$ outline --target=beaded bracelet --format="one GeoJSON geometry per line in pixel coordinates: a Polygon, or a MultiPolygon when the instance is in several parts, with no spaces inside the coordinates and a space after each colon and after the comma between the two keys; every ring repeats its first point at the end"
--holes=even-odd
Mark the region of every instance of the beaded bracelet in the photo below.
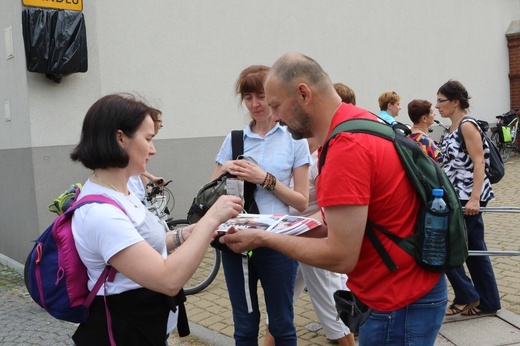
{"type": "Polygon", "coordinates": [[[275,176],[271,175],[272,179],[270,183],[266,188],[268,191],[273,191],[275,189],[276,183],[277,181],[275,176]]]}
{"type": "Polygon", "coordinates": [[[268,180],[270,173],[267,172],[264,180],[261,185],[263,189],[264,188],[265,188],[267,180],[268,180]]]}
{"type": "Polygon", "coordinates": [[[262,188],[263,188],[269,191],[273,191],[275,187],[276,183],[276,178],[272,174],[268,172],[264,181],[262,184],[262,188]]]}

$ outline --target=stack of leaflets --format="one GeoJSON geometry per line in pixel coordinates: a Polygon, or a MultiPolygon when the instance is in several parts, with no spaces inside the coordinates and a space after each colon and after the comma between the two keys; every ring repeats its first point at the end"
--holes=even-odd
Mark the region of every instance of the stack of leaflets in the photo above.
{"type": "Polygon", "coordinates": [[[231,219],[220,225],[217,231],[220,232],[227,232],[228,229],[232,227],[238,228],[259,229],[281,234],[294,235],[299,235],[308,231],[321,225],[320,221],[310,218],[278,214],[273,214],[269,215],[265,214],[240,214],[238,217],[231,219]]]}

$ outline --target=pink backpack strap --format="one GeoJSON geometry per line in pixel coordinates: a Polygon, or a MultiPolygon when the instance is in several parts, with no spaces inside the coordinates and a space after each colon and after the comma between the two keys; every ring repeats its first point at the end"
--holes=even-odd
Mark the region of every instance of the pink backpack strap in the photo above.
{"type": "MultiPolygon", "coordinates": [[[[102,285],[104,285],[104,299],[107,322],[107,327],[110,341],[110,345],[116,345],[115,340],[113,336],[111,316],[107,305],[106,296],[107,289],[106,284],[108,282],[113,282],[116,274],[117,270],[111,266],[106,266],[102,273],[96,282],[93,288],[90,292],[84,304],[85,306],[89,307],[99,291],[102,285]]],[[[77,199],[66,212],[67,213],[71,212],[84,205],[94,203],[103,203],[112,205],[124,212],[124,211],[118,203],[111,199],[102,195],[88,195],[78,200],[77,199]]]]}

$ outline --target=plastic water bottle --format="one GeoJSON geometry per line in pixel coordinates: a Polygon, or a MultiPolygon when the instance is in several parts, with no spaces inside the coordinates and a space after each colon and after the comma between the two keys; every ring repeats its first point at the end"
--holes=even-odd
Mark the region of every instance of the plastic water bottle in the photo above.
{"type": "Polygon", "coordinates": [[[432,192],[434,199],[429,204],[429,209],[436,213],[444,213],[444,215],[435,215],[427,210],[425,217],[425,237],[423,247],[423,261],[428,264],[433,265],[443,265],[446,260],[446,238],[448,227],[448,218],[447,207],[442,197],[445,192],[441,189],[433,189],[432,192]]]}

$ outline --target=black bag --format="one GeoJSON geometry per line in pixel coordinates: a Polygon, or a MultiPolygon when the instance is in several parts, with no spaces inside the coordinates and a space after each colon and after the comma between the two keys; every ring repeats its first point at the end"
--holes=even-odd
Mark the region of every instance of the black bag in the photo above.
{"type": "MultiPolygon", "coordinates": [[[[229,173],[225,173],[216,179],[209,182],[201,188],[194,199],[187,216],[188,221],[190,224],[195,223],[200,220],[217,200],[221,196],[226,194],[226,180],[230,178],[237,178],[229,173]]],[[[255,194],[256,184],[245,181],[244,184],[244,210],[251,214],[258,214],[258,207],[256,204],[254,194],[255,194]]],[[[231,131],[231,137],[232,153],[233,159],[237,159],[244,154],[244,131],[231,131]]]]}
{"type": "Polygon", "coordinates": [[[498,149],[490,138],[483,132],[481,128],[478,120],[471,117],[465,116],[459,124],[458,129],[459,136],[462,142],[463,151],[467,152],[464,138],[462,133],[461,126],[464,121],[469,121],[473,120],[472,122],[476,123],[479,130],[481,134],[483,141],[488,144],[490,154],[489,159],[490,163],[485,167],[486,174],[491,184],[497,183],[502,179],[505,174],[505,169],[502,158],[498,149]]]}
{"type": "Polygon", "coordinates": [[[360,328],[367,319],[373,310],[360,301],[351,291],[343,290],[337,290],[333,295],[338,316],[349,329],[353,333],[358,333],[360,328]]]}
{"type": "MultiPolygon", "coordinates": [[[[226,180],[230,178],[237,178],[228,173],[225,173],[214,180],[204,185],[198,192],[192,203],[187,215],[187,221],[191,224],[198,222],[216,201],[219,197],[226,194],[226,180]]],[[[257,214],[259,213],[258,208],[254,199],[254,192],[256,188],[256,184],[244,182],[244,208],[248,213],[257,214]]],[[[243,131],[232,131],[232,155],[233,159],[238,159],[243,153],[243,131]]]]}
{"type": "Polygon", "coordinates": [[[503,120],[503,121],[505,125],[509,125],[517,116],[516,112],[513,110],[504,115],[503,120]]]}
{"type": "Polygon", "coordinates": [[[225,173],[220,176],[214,180],[204,185],[199,191],[194,199],[190,208],[187,215],[187,221],[191,224],[198,222],[205,214],[211,207],[216,201],[219,197],[226,194],[226,180],[233,176],[229,173],[225,173]]]}
{"type": "MultiPolygon", "coordinates": [[[[187,215],[187,219],[190,224],[198,222],[216,201],[219,197],[226,194],[226,180],[230,178],[237,178],[228,173],[225,173],[214,180],[204,185],[199,191],[193,201],[187,215]]],[[[244,182],[244,208],[248,213],[257,214],[259,213],[257,205],[254,199],[254,192],[256,188],[256,184],[244,182]]],[[[232,158],[237,159],[244,153],[243,140],[243,131],[231,131],[232,139],[232,158]]],[[[211,246],[222,251],[234,252],[225,245],[219,242],[220,235],[212,241],[211,246]]]]}

